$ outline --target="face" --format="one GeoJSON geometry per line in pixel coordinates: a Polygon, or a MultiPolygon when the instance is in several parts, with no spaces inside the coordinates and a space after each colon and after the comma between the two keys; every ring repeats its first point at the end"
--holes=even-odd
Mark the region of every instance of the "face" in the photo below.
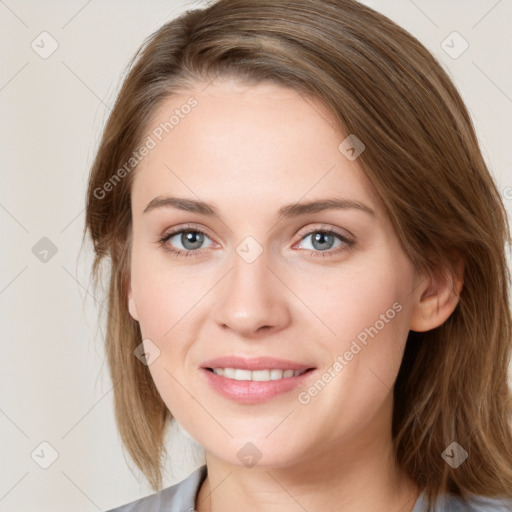
{"type": "Polygon", "coordinates": [[[318,101],[307,99],[290,89],[270,84],[242,85],[234,81],[217,81],[168,98],[155,114],[147,134],[155,143],[136,170],[132,191],[133,239],[130,274],[129,312],[138,321],[150,359],[149,369],[158,390],[175,419],[212,455],[231,464],[283,467],[335,449],[347,451],[389,435],[392,406],[392,386],[400,366],[411,317],[411,295],[416,280],[412,264],[405,255],[390,222],[357,161],[338,148],[348,134],[340,133],[328,111],[318,101]],[[176,112],[172,130],[161,127],[176,112]],[[183,108],[190,96],[195,99],[194,108],[183,108]]]}

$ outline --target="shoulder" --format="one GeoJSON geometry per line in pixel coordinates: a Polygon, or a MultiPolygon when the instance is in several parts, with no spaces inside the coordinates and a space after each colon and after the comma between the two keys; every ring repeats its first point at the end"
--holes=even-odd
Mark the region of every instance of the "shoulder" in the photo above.
{"type": "MultiPolygon", "coordinates": [[[[438,500],[433,512],[512,512],[512,501],[504,499],[483,497],[481,496],[473,496],[469,499],[465,500],[459,497],[451,495],[445,495],[438,500]]],[[[425,496],[421,495],[416,504],[412,512],[430,512],[427,508],[427,502],[425,496]]]]}
{"type": "Polygon", "coordinates": [[[467,501],[457,497],[449,497],[442,499],[441,504],[446,508],[441,508],[439,512],[512,512],[512,501],[508,501],[478,496],[474,496],[467,501]]]}
{"type": "Polygon", "coordinates": [[[190,474],[187,478],[176,484],[166,488],[156,493],[139,499],[116,508],[105,512],[167,512],[173,510],[187,512],[194,510],[196,497],[200,487],[206,476],[206,466],[203,465],[190,474]]]}

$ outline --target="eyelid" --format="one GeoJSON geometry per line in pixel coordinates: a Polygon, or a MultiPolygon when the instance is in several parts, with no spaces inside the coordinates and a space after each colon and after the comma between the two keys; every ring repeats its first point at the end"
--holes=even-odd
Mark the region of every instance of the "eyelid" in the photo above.
{"type": "Polygon", "coordinates": [[[192,231],[201,233],[207,236],[213,241],[213,237],[209,234],[209,230],[207,228],[191,223],[187,223],[182,225],[178,225],[174,227],[166,229],[161,236],[162,237],[174,236],[184,231],[192,231]]]}
{"type": "Polygon", "coordinates": [[[305,228],[300,230],[297,235],[299,238],[298,242],[302,241],[303,237],[311,234],[316,231],[323,232],[330,232],[334,234],[342,237],[352,242],[356,242],[356,237],[351,233],[348,230],[330,225],[320,223],[305,228]]]}

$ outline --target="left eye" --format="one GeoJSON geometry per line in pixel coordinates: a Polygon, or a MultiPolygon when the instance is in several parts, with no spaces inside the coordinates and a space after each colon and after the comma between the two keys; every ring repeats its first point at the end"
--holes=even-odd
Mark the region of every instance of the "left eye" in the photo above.
{"type": "Polygon", "coordinates": [[[313,231],[305,235],[301,240],[302,241],[307,240],[309,237],[311,240],[310,245],[313,247],[306,247],[306,249],[324,252],[334,248],[334,245],[337,239],[339,242],[338,247],[344,243],[350,244],[348,239],[340,234],[332,231],[328,231],[316,230],[318,231],[313,231]]]}

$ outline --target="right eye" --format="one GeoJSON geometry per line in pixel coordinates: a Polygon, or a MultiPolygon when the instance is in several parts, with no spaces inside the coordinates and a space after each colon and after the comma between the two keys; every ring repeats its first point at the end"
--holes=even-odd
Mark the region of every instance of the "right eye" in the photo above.
{"type": "Polygon", "coordinates": [[[176,230],[166,234],[159,240],[159,244],[168,252],[180,257],[196,256],[200,252],[201,246],[204,242],[205,238],[210,239],[203,231],[195,228],[188,227],[176,230]],[[181,247],[176,248],[175,245],[181,245],[181,247]]]}

